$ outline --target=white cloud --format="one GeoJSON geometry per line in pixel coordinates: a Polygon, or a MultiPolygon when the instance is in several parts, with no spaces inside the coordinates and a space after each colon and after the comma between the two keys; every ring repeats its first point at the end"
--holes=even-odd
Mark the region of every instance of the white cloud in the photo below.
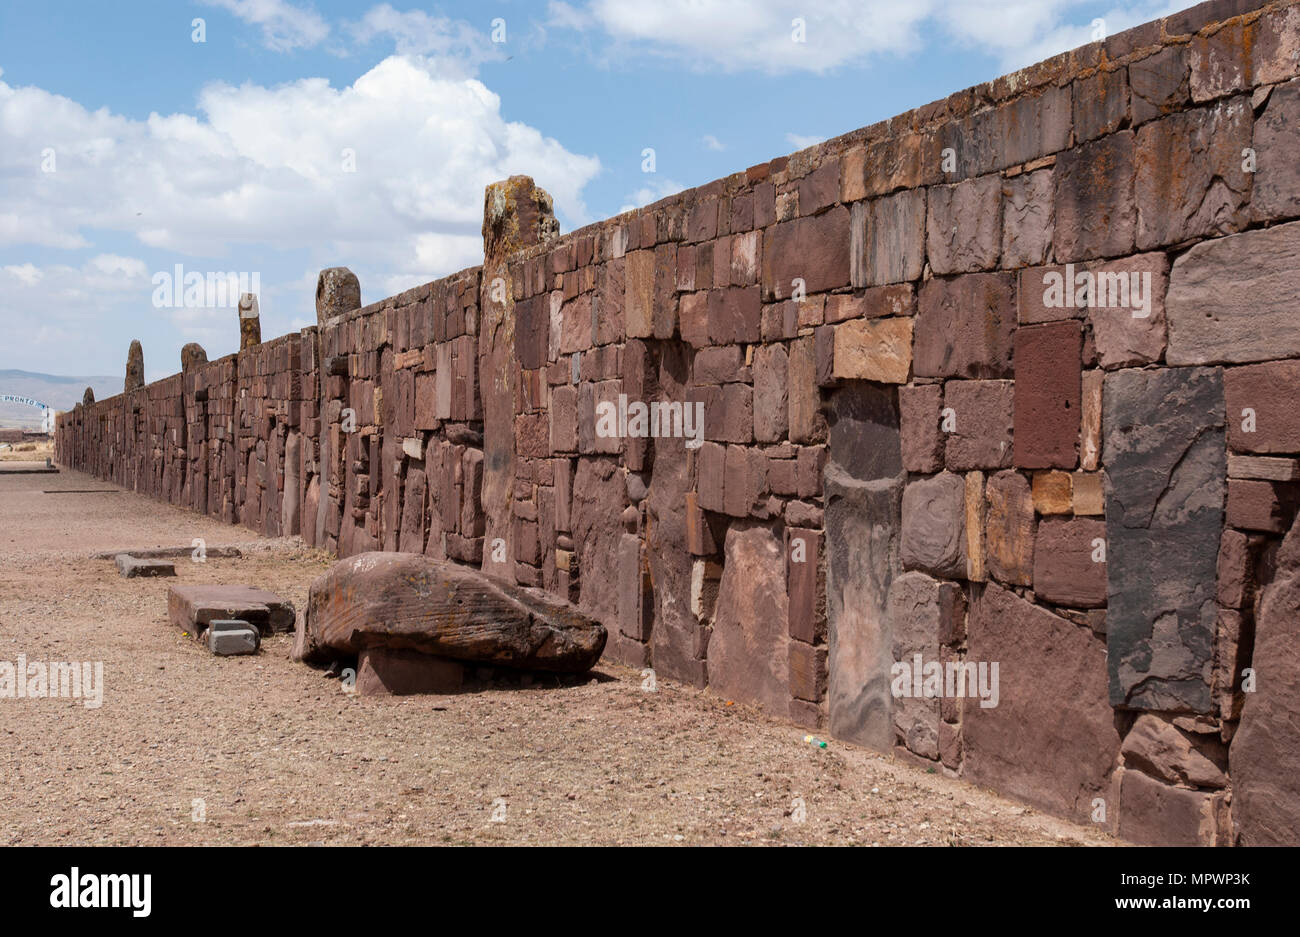
{"type": "Polygon", "coordinates": [[[702,138],[702,143],[707,150],[720,152],[726,149],[725,145],[720,142],[716,137],[710,134],[705,134],[702,138]]]}
{"type": "Polygon", "coordinates": [[[330,32],[330,25],[313,8],[295,5],[284,0],[201,0],[206,4],[224,9],[243,21],[261,27],[264,46],[275,51],[288,51],[296,49],[313,47],[326,39],[330,32]]]}
{"type": "Polygon", "coordinates": [[[287,250],[311,245],[358,263],[369,262],[424,278],[474,261],[481,250],[482,191],[487,184],[517,173],[529,173],[554,196],[560,215],[573,226],[589,220],[581,190],[601,168],[596,158],[574,154],[528,125],[502,119],[499,98],[477,80],[441,78],[425,58],[392,56],[343,89],[321,79],[306,79],[279,86],[210,84],[200,95],[198,114],[152,115],[142,122],[95,110],[37,88],[0,86],[0,245],[84,246],[90,228],[126,232],[147,246],[188,255],[222,256],[238,245],[260,244],[287,250]],[[42,174],[40,151],[49,145],[57,154],[57,171],[42,174]],[[428,247],[429,236],[442,238],[437,251],[428,247]],[[347,150],[355,161],[355,172],[346,171],[347,150]]]}
{"type": "Polygon", "coordinates": [[[348,26],[357,43],[367,44],[382,38],[392,42],[398,54],[426,56],[444,67],[445,74],[472,75],[481,63],[502,58],[503,54],[487,35],[461,20],[432,16],[420,10],[401,12],[386,2],[368,10],[360,20],[348,26]]]}
{"type": "Polygon", "coordinates": [[[911,0],[907,4],[889,0],[804,0],[794,4],[780,0],[660,0],[654,4],[638,0],[591,0],[585,12],[616,41],[641,43],[649,52],[687,61],[691,65],[734,71],[753,69],[776,72],[804,70],[820,73],[871,54],[913,51],[920,46],[917,27],[934,6],[934,0],[911,0]],[[795,19],[802,19],[802,32],[795,19]]]}
{"type": "Polygon", "coordinates": [[[806,149],[819,143],[824,142],[827,138],[823,136],[809,135],[801,135],[793,133],[785,133],[785,140],[798,150],[806,149]]]}
{"type": "Polygon", "coordinates": [[[685,190],[686,186],[670,179],[652,180],[629,195],[629,201],[619,208],[621,214],[653,203],[685,190]]]}
{"type": "Polygon", "coordinates": [[[179,262],[192,269],[258,272],[262,280],[263,334],[280,335],[298,318],[310,318],[316,269],[348,264],[362,280],[363,296],[375,299],[480,262],[483,187],[515,174],[531,174],[552,196],[566,229],[591,221],[582,190],[601,169],[598,158],[576,154],[527,124],[504,120],[499,97],[475,79],[445,77],[440,66],[420,56],[390,56],[343,88],[314,77],[277,86],[212,84],[201,91],[195,113],[153,114],[142,121],[85,106],[40,88],[0,85],[0,246],[9,266],[0,268],[0,295],[5,296],[5,320],[33,354],[68,362],[73,354],[92,358],[123,334],[155,335],[156,359],[171,364],[167,343],[175,332],[218,353],[236,339],[227,310],[192,312],[151,309],[150,273],[179,262]],[[98,250],[98,257],[59,264],[24,255],[30,248],[98,250]],[[305,285],[285,281],[284,266],[312,266],[305,285]],[[54,148],[56,171],[42,173],[42,150],[54,148]],[[353,151],[356,172],[345,172],[344,150],[353,151]]]}
{"type": "MultiPolygon", "coordinates": [[[[942,35],[995,56],[1009,71],[1091,41],[1093,15],[1080,12],[1092,0],[910,0],[906,4],[890,0],[691,0],[590,0],[583,6],[552,2],[548,24],[558,28],[603,29],[620,60],[637,51],[681,61],[692,67],[728,71],[756,70],[772,73],[804,71],[820,74],[844,65],[861,65],[881,56],[909,56],[942,35]]],[[[1117,5],[1103,16],[1110,34],[1193,5],[1196,0],[1139,0],[1117,5]]]]}

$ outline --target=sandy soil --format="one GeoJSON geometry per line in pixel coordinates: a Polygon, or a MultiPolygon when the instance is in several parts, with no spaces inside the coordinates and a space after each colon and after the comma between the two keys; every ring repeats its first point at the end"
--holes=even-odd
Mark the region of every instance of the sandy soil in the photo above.
{"type": "Polygon", "coordinates": [[[68,699],[0,699],[0,844],[734,844],[1112,844],[1114,840],[956,781],[833,740],[824,751],[803,742],[805,732],[709,694],[660,680],[656,692],[646,692],[639,672],[602,663],[593,681],[575,686],[506,686],[455,696],[359,699],[319,672],[288,661],[289,636],[270,638],[256,657],[219,659],[166,623],[166,592],[170,582],[248,582],[283,593],[302,610],[310,581],[330,560],[295,540],[255,540],[251,533],[142,498],[76,472],[56,475],[0,475],[0,661],[103,661],[105,691],[99,709],[68,699]],[[112,562],[88,558],[96,550],[188,545],[196,537],[214,545],[241,545],[243,558],[177,561],[178,579],[120,579],[112,562]]]}

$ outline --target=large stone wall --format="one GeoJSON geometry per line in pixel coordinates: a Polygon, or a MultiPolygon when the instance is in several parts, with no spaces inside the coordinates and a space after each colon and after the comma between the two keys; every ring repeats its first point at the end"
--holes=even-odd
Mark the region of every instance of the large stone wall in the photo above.
{"type": "Polygon", "coordinates": [[[1300,493],[1300,422],[1291,398],[1300,382],[1300,163],[1300,5],[1210,2],[891,119],[561,237],[546,195],[520,176],[487,190],[484,264],[369,306],[321,309],[320,325],[71,413],[58,425],[59,462],[269,534],[294,534],[343,556],[374,549],[424,552],[572,599],[608,625],[610,657],[1010,794],[1143,843],[1259,843],[1300,841],[1300,653],[1293,630],[1300,533],[1289,538],[1300,493]],[[999,666],[998,702],[899,693],[894,675],[919,654],[924,662],[999,666]],[[604,432],[603,413],[652,402],[703,411],[700,445],[672,437],[604,432]]]}

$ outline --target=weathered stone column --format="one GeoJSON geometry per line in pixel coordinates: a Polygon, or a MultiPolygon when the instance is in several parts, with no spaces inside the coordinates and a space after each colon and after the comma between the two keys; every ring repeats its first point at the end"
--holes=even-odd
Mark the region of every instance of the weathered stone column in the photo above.
{"type": "Polygon", "coordinates": [[[309,509],[314,502],[316,514],[304,516],[302,524],[314,524],[314,546],[327,547],[327,523],[330,513],[341,511],[341,501],[331,495],[333,465],[336,460],[333,449],[338,411],[330,409],[330,374],[324,364],[330,353],[330,333],[338,318],[361,306],[361,295],[358,277],[345,266],[321,270],[316,290],[316,306],[318,326],[317,343],[317,371],[319,386],[319,460],[315,491],[308,489],[304,499],[309,509]]]}
{"type": "Polygon", "coordinates": [[[483,233],[484,241],[484,262],[481,279],[479,345],[479,380],[484,416],[482,503],[486,519],[482,569],[486,573],[514,582],[514,552],[512,515],[515,474],[515,398],[520,366],[516,345],[513,289],[508,259],[521,249],[552,240],[559,234],[551,197],[527,176],[512,176],[508,180],[488,185],[485,194],[483,233]],[[506,563],[494,562],[496,540],[504,541],[506,563]]]}
{"type": "Polygon", "coordinates": [[[124,393],[128,394],[144,386],[144,366],[142,345],[137,338],[131,342],[128,353],[124,386],[124,393]]]}
{"type": "Polygon", "coordinates": [[[257,295],[252,293],[243,293],[239,299],[240,345],[240,351],[261,344],[260,329],[260,310],[257,295]]]}

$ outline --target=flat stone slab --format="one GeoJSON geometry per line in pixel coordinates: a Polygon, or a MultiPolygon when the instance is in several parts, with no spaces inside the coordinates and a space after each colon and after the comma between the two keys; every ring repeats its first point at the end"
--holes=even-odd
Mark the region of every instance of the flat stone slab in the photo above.
{"type": "Polygon", "coordinates": [[[239,620],[254,626],[262,633],[289,632],[295,627],[296,613],[293,604],[271,592],[246,585],[178,585],[170,588],[168,598],[169,620],[176,626],[196,636],[217,620],[239,620]]]}
{"type": "Polygon", "coordinates": [[[324,663],[379,648],[414,651],[431,656],[531,670],[584,673],[598,661],[607,640],[606,628],[567,603],[536,590],[522,588],[494,580],[471,568],[437,561],[414,553],[368,552],[340,561],[311,585],[306,613],[296,635],[293,657],[311,663],[324,663]]]}
{"type": "Polygon", "coordinates": [[[116,554],[115,561],[122,578],[172,577],[176,575],[173,563],[164,560],[139,557],[124,553],[116,554]]]}
{"type": "MultiPolygon", "coordinates": [[[[91,554],[91,558],[100,560],[113,559],[124,553],[138,558],[149,559],[161,559],[191,557],[194,553],[196,548],[192,546],[167,547],[102,551],[91,554]]],[[[206,547],[203,554],[209,558],[239,558],[243,553],[236,547],[206,547]]]]}

